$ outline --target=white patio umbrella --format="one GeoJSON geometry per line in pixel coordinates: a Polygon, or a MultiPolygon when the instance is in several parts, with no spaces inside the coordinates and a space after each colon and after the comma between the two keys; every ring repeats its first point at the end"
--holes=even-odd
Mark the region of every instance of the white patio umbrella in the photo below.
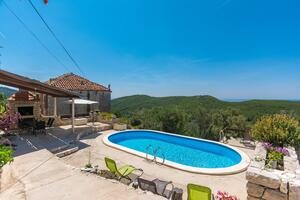
{"type": "Polygon", "coordinates": [[[72,104],[72,130],[73,134],[75,131],[74,127],[75,111],[75,105],[88,105],[97,104],[100,102],[94,101],[83,99],[73,99],[71,100],[65,101],[65,103],[72,104]]]}
{"type": "MultiPolygon", "coordinates": [[[[76,105],[80,104],[78,105],[86,105],[97,104],[100,102],[94,101],[83,99],[74,99],[74,104],[76,105]]],[[[72,104],[72,100],[69,100],[65,102],[68,102],[66,103],[72,104]]]]}

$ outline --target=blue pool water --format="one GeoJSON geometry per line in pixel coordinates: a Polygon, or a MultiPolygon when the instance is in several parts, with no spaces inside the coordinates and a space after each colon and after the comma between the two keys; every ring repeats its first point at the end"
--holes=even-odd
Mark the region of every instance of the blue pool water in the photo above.
{"type": "MultiPolygon", "coordinates": [[[[241,162],[241,157],[239,153],[232,149],[222,145],[216,143],[200,140],[178,136],[172,135],[151,131],[126,131],[111,135],[108,139],[111,142],[134,150],[145,153],[147,152],[146,148],[151,145],[155,148],[153,149],[160,147],[162,151],[158,151],[157,157],[163,158],[161,152],[163,152],[165,156],[165,159],[174,162],[184,165],[201,168],[223,168],[232,166],[237,164],[241,162]]],[[[153,151],[150,149],[149,154],[153,155],[153,151]]]]}

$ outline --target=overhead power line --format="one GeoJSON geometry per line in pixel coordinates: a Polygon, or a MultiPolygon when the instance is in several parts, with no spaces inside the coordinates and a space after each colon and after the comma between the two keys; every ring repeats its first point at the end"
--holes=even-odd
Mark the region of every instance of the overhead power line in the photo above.
{"type": "Polygon", "coordinates": [[[65,68],[68,72],[70,71],[66,65],[53,53],[51,51],[31,29],[27,26],[23,20],[19,17],[18,16],[6,3],[4,0],[2,2],[3,4],[11,13],[23,26],[36,40],[53,58],[65,68]]]}
{"type": "Polygon", "coordinates": [[[43,22],[49,31],[55,39],[63,49],[66,53],[70,59],[81,73],[84,76],[83,70],[81,69],[79,65],[71,54],[67,49],[64,44],[60,41],[54,32],[42,16],[37,9],[31,0],[28,0],[28,1],[37,14],[43,22]]]}

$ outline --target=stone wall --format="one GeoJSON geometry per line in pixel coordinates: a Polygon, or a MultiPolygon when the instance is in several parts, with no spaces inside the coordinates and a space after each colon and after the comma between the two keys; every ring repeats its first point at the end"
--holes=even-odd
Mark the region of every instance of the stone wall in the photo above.
{"type": "Polygon", "coordinates": [[[8,101],[8,106],[11,110],[13,112],[18,112],[18,107],[33,107],[33,115],[31,116],[22,116],[23,120],[25,118],[33,118],[37,120],[40,120],[41,118],[41,105],[39,101],[19,101],[12,100],[8,101]]]}
{"type": "MultiPolygon", "coordinates": [[[[75,111],[77,116],[85,116],[89,115],[89,112],[95,110],[103,112],[110,112],[111,108],[111,93],[109,92],[93,91],[74,91],[81,94],[83,98],[90,100],[99,102],[98,104],[88,105],[75,105],[75,111]]],[[[71,104],[70,104],[64,103],[70,99],[67,98],[57,98],[57,115],[62,116],[71,116],[71,104]]],[[[47,104],[46,109],[45,107],[46,112],[43,114],[48,115],[53,115],[54,111],[54,98],[50,96],[49,95],[45,101],[44,99],[44,103],[47,104]]]]}
{"type": "Polygon", "coordinates": [[[289,156],[284,156],[284,171],[272,169],[267,169],[265,166],[265,160],[267,153],[265,149],[261,143],[256,146],[255,153],[255,157],[252,161],[246,173],[246,177],[248,181],[247,186],[248,200],[300,200],[300,168],[295,149],[289,147],[289,156]]]}

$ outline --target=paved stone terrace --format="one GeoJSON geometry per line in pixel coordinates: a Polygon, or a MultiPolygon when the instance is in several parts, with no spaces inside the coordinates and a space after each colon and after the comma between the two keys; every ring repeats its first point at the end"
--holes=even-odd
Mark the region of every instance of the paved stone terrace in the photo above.
{"type": "MultiPolygon", "coordinates": [[[[157,178],[173,181],[176,186],[182,188],[185,192],[184,196],[186,200],[186,185],[189,183],[194,183],[210,187],[215,194],[219,190],[224,190],[238,196],[242,200],[247,199],[246,185],[247,183],[244,172],[232,175],[217,176],[198,174],[191,173],[164,166],[159,165],[152,163],[150,163],[144,159],[116,149],[107,146],[103,144],[102,139],[104,135],[114,132],[115,131],[110,130],[104,132],[96,137],[87,137],[82,139],[81,141],[90,147],[81,150],[73,154],[63,158],[65,162],[73,166],[80,167],[84,166],[88,162],[89,152],[91,152],[91,162],[95,165],[99,165],[99,169],[105,169],[104,157],[107,156],[116,160],[119,165],[130,164],[143,169],[145,174],[142,176],[150,180],[157,178]]],[[[242,146],[236,139],[229,142],[246,153],[253,158],[254,150],[242,147],[242,146]]]]}
{"type": "MultiPolygon", "coordinates": [[[[140,190],[134,190],[130,187],[123,184],[104,179],[95,175],[88,175],[78,170],[87,163],[90,155],[92,164],[99,165],[99,169],[106,169],[104,161],[105,156],[115,159],[119,165],[130,164],[143,169],[145,173],[143,177],[150,180],[156,178],[173,181],[176,186],[184,189],[184,199],[186,199],[186,184],[193,183],[208,186],[215,192],[219,190],[224,190],[236,195],[242,200],[246,199],[247,195],[246,190],[246,183],[245,172],[232,175],[220,176],[216,176],[197,174],[186,172],[165,166],[162,166],[151,163],[142,158],[114,149],[103,144],[102,139],[104,135],[114,132],[110,130],[86,136],[79,141],[80,150],[75,153],[60,159],[53,155],[48,151],[54,146],[53,141],[47,142],[50,138],[46,136],[41,135],[35,138],[31,136],[16,137],[14,142],[18,144],[15,160],[11,165],[5,166],[1,180],[2,184],[1,189],[0,199],[11,199],[15,200],[22,199],[30,200],[41,199],[87,199],[117,199],[124,199],[125,194],[127,199],[165,199],[149,193],[145,193],[140,190]],[[37,148],[32,148],[27,141],[32,141],[37,148]]],[[[59,131],[51,133],[66,142],[73,140],[76,136],[63,129],[58,129],[59,131]]],[[[237,145],[242,150],[252,157],[254,151],[250,149],[242,147],[238,141],[232,140],[230,144],[237,145]]],[[[60,145],[60,139],[57,144],[60,145]]]]}

